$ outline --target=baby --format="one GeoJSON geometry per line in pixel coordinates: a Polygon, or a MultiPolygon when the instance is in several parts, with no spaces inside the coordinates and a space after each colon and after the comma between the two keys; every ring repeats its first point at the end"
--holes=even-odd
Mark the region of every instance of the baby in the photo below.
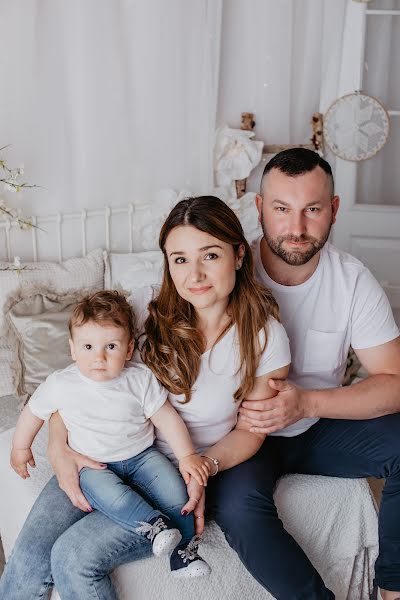
{"type": "Polygon", "coordinates": [[[154,425],[163,433],[179,462],[179,470],[187,484],[192,475],[201,485],[206,485],[210,470],[209,461],[196,453],[185,424],[166,398],[168,394],[148,368],[142,364],[125,367],[125,362],[131,359],[134,348],[134,317],[132,309],[124,296],[116,291],[100,291],[86,297],[76,305],[69,323],[71,356],[75,363],[64,369],[54,372],[35,392],[19,417],[14,435],[10,461],[13,468],[22,478],[30,477],[26,465],[35,466],[31,446],[36,434],[52,413],[59,411],[68,431],[68,442],[71,448],[103,464],[103,469],[83,468],[80,473],[80,485],[89,503],[125,528],[151,540],[153,553],[158,556],[172,552],[170,559],[171,573],[177,577],[196,577],[210,574],[210,567],[197,553],[198,539],[194,534],[194,519],[181,515],[181,506],[187,502],[186,487],[178,472],[169,460],[154,447],[154,425]]]}

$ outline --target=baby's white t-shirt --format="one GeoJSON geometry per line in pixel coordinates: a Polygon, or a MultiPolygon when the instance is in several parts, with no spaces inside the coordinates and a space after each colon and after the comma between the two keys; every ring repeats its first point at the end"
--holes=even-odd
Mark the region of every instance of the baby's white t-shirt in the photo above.
{"type": "Polygon", "coordinates": [[[47,420],[54,412],[59,411],[68,431],[68,443],[72,449],[101,462],[111,462],[124,460],[137,455],[154,443],[154,427],[150,419],[167,400],[167,392],[144,364],[135,364],[122,370],[119,376],[109,381],[101,382],[94,381],[81,374],[75,363],[67,368],[54,372],[37,389],[29,400],[29,407],[32,413],[40,419],[47,420]]]}
{"type": "MultiPolygon", "coordinates": [[[[294,286],[285,286],[277,283],[268,276],[263,266],[260,251],[261,237],[252,246],[255,262],[256,276],[262,284],[271,290],[279,305],[282,322],[288,334],[292,358],[289,379],[297,385],[305,389],[319,389],[340,387],[346,369],[347,357],[350,345],[356,350],[377,346],[395,339],[399,334],[399,330],[394,320],[390,304],[383,290],[371,273],[359,260],[327,243],[321,250],[319,263],[313,275],[303,284],[294,286]]],[[[273,435],[294,436],[305,431],[319,419],[303,419],[273,435]]]]}

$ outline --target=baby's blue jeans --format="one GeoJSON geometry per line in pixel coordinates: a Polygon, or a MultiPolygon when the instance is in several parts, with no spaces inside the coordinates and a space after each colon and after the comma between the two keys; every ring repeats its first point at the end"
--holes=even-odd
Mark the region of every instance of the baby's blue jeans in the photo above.
{"type": "Polygon", "coordinates": [[[126,529],[135,532],[142,523],[163,515],[167,515],[182,534],[182,543],[188,543],[194,535],[194,524],[192,516],[183,517],[180,510],[187,501],[186,485],[178,471],[165,456],[152,446],[132,458],[107,464],[108,469],[102,470],[85,467],[80,471],[80,486],[85,496],[92,507],[102,512],[111,519],[126,529]]]}

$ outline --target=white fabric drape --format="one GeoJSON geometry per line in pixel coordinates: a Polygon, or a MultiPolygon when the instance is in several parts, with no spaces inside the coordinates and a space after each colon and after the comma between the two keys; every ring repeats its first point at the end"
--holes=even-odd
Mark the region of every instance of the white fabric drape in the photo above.
{"type": "MultiPolygon", "coordinates": [[[[267,143],[306,143],[311,135],[310,117],[315,110],[325,109],[337,95],[346,0],[278,0],[147,0],[0,0],[0,76],[2,84],[0,107],[0,145],[12,143],[6,155],[12,165],[25,162],[27,180],[45,188],[26,192],[23,202],[26,214],[37,214],[128,203],[150,203],[162,188],[189,189],[195,194],[212,190],[212,156],[215,125],[239,126],[241,111],[255,112],[257,138],[267,143]]],[[[265,159],[251,176],[248,189],[257,190],[265,159]]]]}
{"type": "Polygon", "coordinates": [[[201,194],[212,186],[212,157],[218,84],[221,0],[69,0],[0,0],[0,77],[2,84],[0,121],[1,145],[12,143],[5,156],[14,166],[23,161],[26,167],[26,179],[46,188],[25,193],[23,204],[26,213],[37,214],[110,205],[150,202],[157,191],[163,188],[187,188],[201,194]]]}
{"type": "Polygon", "coordinates": [[[293,0],[254,0],[250,3],[245,0],[225,0],[223,14],[220,87],[218,118],[219,124],[226,120],[232,126],[240,123],[240,110],[252,112],[256,114],[256,130],[259,137],[269,144],[297,142],[306,142],[310,134],[309,122],[313,109],[318,107],[319,100],[321,29],[323,3],[304,0],[300,3],[293,0]]]}
{"type": "MultiPolygon", "coordinates": [[[[254,0],[250,3],[245,0],[224,0],[223,11],[219,98],[217,122],[236,126],[240,125],[240,112],[247,111],[255,113],[257,139],[261,139],[267,144],[308,143],[311,136],[311,116],[322,105],[326,105],[326,98],[334,95],[332,88],[336,92],[341,56],[341,40],[346,0],[323,0],[319,2],[312,0],[278,0],[254,0]]],[[[265,158],[250,178],[248,189],[257,191],[261,173],[267,159],[265,158]]]]}

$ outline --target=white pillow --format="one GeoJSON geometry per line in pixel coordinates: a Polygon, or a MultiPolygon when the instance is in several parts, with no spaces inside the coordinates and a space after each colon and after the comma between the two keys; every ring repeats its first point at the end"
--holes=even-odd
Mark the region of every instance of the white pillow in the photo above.
{"type": "Polygon", "coordinates": [[[164,256],[161,251],[150,251],[146,252],[142,252],[126,254],[108,253],[104,252],[105,266],[105,289],[122,289],[130,293],[138,289],[154,285],[161,283],[163,272],[164,256]]]}
{"type": "Polygon", "coordinates": [[[4,317],[8,305],[16,295],[21,295],[21,291],[33,285],[45,287],[57,294],[84,289],[104,289],[104,270],[103,251],[99,249],[91,252],[84,258],[72,258],[60,263],[45,262],[29,263],[24,264],[25,269],[20,272],[9,270],[13,263],[0,262],[0,397],[14,394],[16,390],[16,375],[13,371],[13,367],[16,363],[17,340],[11,328],[7,328],[4,317]]]}

